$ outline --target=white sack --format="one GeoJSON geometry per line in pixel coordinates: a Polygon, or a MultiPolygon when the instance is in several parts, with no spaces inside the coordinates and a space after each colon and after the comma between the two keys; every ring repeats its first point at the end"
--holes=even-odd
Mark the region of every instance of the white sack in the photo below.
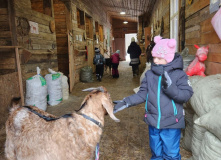
{"type": "Polygon", "coordinates": [[[208,132],[205,132],[202,142],[200,151],[199,156],[199,160],[221,160],[221,141],[215,136],[211,133],[207,131],[208,132]]]}
{"type": "Polygon", "coordinates": [[[61,74],[57,72],[56,72],[49,68],[48,70],[50,73],[51,74],[47,74],[45,77],[47,83],[48,93],[48,104],[52,106],[59,104],[62,100],[62,85],[61,74]]]}
{"type": "Polygon", "coordinates": [[[62,72],[58,72],[61,74],[62,84],[62,90],[63,100],[67,100],[69,97],[69,87],[67,75],[66,77],[62,72]]]}
{"type": "Polygon", "coordinates": [[[185,150],[191,151],[192,138],[193,130],[193,116],[195,112],[193,110],[191,105],[188,100],[188,102],[184,103],[185,116],[185,124],[186,126],[184,130],[181,130],[185,132],[184,133],[182,132],[184,136],[183,137],[180,144],[182,148],[187,149],[185,150]]]}
{"type": "Polygon", "coordinates": [[[221,104],[221,97],[220,99],[221,93],[221,74],[217,74],[217,75],[206,76],[193,85],[192,86],[194,93],[192,97],[190,98],[190,102],[194,110],[198,116],[201,116],[207,113],[215,107],[221,104]]]}
{"type": "MultiPolygon", "coordinates": [[[[221,104],[219,104],[219,105],[208,113],[202,116],[194,122],[197,124],[201,126],[206,128],[208,131],[212,133],[219,138],[220,141],[221,139],[221,104]]],[[[221,100],[221,97],[220,98],[221,100]]],[[[220,149],[221,151],[221,148],[220,149]]]]}
{"type": "Polygon", "coordinates": [[[26,90],[25,105],[30,105],[35,106],[45,111],[47,107],[47,88],[46,81],[40,74],[40,69],[41,68],[37,67],[37,75],[34,76],[26,80],[26,90]]]}
{"type": "Polygon", "coordinates": [[[205,128],[200,126],[194,123],[197,121],[198,117],[196,114],[195,114],[193,118],[194,121],[193,128],[192,142],[191,145],[193,160],[198,160],[200,151],[201,145],[204,135],[206,131],[206,129],[205,128]]]}

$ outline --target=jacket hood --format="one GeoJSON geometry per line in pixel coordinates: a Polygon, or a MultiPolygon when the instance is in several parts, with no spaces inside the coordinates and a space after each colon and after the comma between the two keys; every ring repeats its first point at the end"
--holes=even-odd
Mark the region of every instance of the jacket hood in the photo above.
{"type": "Polygon", "coordinates": [[[162,75],[164,72],[165,71],[169,72],[175,69],[178,69],[183,70],[183,60],[180,54],[176,53],[175,54],[173,61],[172,61],[169,63],[165,65],[158,65],[152,62],[151,66],[151,70],[156,74],[158,75],[162,75]]]}

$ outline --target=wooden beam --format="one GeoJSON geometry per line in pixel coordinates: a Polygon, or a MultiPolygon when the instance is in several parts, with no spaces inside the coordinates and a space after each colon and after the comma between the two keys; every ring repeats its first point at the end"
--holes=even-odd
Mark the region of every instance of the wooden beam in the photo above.
{"type": "Polygon", "coordinates": [[[16,26],[15,21],[15,10],[14,3],[15,5],[15,0],[8,0],[8,6],[9,18],[10,28],[12,35],[12,45],[17,47],[15,47],[15,51],[16,59],[17,68],[19,80],[19,85],[21,100],[22,105],[24,105],[24,94],[23,89],[22,76],[21,72],[20,59],[18,49],[19,47],[16,45],[18,45],[17,40],[16,26]]]}
{"type": "Polygon", "coordinates": [[[15,49],[16,56],[16,60],[18,73],[19,83],[20,93],[21,97],[22,105],[24,105],[24,96],[23,92],[24,94],[23,90],[22,77],[21,71],[20,60],[19,54],[17,46],[15,49]]]}

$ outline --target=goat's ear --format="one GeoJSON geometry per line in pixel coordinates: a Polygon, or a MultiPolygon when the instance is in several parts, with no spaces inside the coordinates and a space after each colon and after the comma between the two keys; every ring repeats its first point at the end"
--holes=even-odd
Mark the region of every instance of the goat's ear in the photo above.
{"type": "Polygon", "coordinates": [[[102,99],[102,103],[103,107],[104,107],[111,118],[116,122],[120,122],[120,120],[118,118],[117,119],[113,113],[113,105],[112,101],[111,101],[106,97],[104,96],[102,99]]]}

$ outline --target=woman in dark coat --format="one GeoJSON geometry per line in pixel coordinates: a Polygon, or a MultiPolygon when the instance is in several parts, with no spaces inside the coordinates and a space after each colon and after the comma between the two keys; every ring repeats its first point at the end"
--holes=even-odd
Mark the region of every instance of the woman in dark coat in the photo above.
{"type": "Polygon", "coordinates": [[[131,67],[132,65],[133,76],[136,77],[139,73],[139,66],[140,62],[139,57],[141,53],[141,49],[139,45],[135,42],[135,38],[133,36],[131,39],[131,43],[129,47],[128,48],[127,53],[130,54],[130,60],[131,58],[130,65],[131,67]]]}

